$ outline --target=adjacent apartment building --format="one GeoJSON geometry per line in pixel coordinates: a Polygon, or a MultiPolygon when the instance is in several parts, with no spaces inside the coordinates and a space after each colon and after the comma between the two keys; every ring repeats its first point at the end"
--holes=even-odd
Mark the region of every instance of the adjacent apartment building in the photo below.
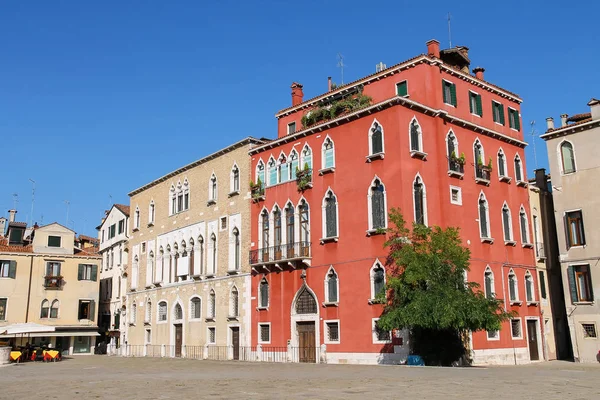
{"type": "MultiPolygon", "coordinates": [[[[75,246],[75,232],[57,223],[41,226],[27,227],[25,223],[15,221],[16,210],[11,210],[6,233],[0,231],[0,327],[16,323],[31,322],[55,327],[55,332],[31,334],[30,338],[17,339],[21,342],[52,344],[56,348],[62,349],[64,355],[93,354],[98,329],[96,315],[96,309],[98,301],[98,269],[101,259],[97,254],[97,248],[90,246],[80,248],[75,246]]],[[[18,340],[10,336],[2,339],[18,340]]]]}
{"type": "Polygon", "coordinates": [[[249,329],[250,269],[245,255],[250,250],[250,159],[247,154],[254,147],[265,142],[252,138],[246,138],[241,141],[159,178],[130,193],[131,222],[129,231],[128,252],[127,331],[126,342],[131,349],[157,352],[169,356],[202,356],[202,352],[227,346],[228,358],[238,359],[240,347],[250,345],[249,329]]]}
{"type": "Polygon", "coordinates": [[[375,300],[385,284],[386,272],[383,228],[388,228],[388,211],[393,207],[400,208],[409,223],[460,227],[464,244],[471,250],[471,270],[467,279],[480,283],[486,295],[503,299],[506,309],[515,311],[519,316],[504,324],[501,331],[472,333],[471,346],[475,364],[512,364],[540,360],[543,356],[543,327],[540,320],[540,298],[524,155],[519,96],[485,80],[483,67],[471,70],[467,47],[440,50],[438,41],[427,42],[427,52],[388,68],[378,67],[376,73],[336,88],[330,83],[327,92],[305,101],[301,83],[292,84],[292,106],[277,112],[277,139],[252,149],[253,193],[250,263],[252,267],[252,344],[282,349],[288,358],[304,362],[355,363],[398,363],[406,360],[410,347],[407,332],[382,332],[375,325],[384,307],[375,300]]]}
{"type": "Polygon", "coordinates": [[[555,128],[553,117],[547,119],[547,131],[541,137],[546,141],[551,175],[561,268],[564,285],[565,300],[574,358],[581,362],[596,362],[600,349],[600,341],[598,337],[598,326],[600,322],[600,307],[593,294],[600,291],[593,288],[600,282],[600,231],[594,224],[600,220],[600,186],[598,182],[600,163],[597,152],[600,134],[600,100],[592,99],[588,104],[590,112],[569,116],[565,114],[561,115],[561,125],[555,128]]]}
{"type": "Polygon", "coordinates": [[[124,341],[126,332],[125,317],[125,300],[127,272],[127,260],[129,216],[129,205],[115,204],[107,212],[101,223],[97,228],[99,232],[99,253],[102,258],[100,269],[100,286],[98,314],[98,323],[100,336],[99,340],[105,342],[108,346],[108,352],[114,353],[124,341]]]}

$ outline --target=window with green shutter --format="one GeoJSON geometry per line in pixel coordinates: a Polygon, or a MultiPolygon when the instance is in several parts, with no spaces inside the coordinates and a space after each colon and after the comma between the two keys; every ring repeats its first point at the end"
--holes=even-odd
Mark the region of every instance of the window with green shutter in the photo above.
{"type": "Polygon", "coordinates": [[[408,96],[407,81],[403,81],[396,84],[396,92],[398,96],[408,96]]]}
{"type": "Polygon", "coordinates": [[[456,89],[455,84],[452,83],[444,80],[442,81],[443,93],[443,99],[444,103],[455,106],[456,108],[457,104],[456,89]]]}
{"type": "Polygon", "coordinates": [[[583,302],[589,302],[593,301],[593,291],[590,272],[589,265],[579,265],[577,266],[569,266],[567,270],[568,280],[572,303],[583,302]]]}
{"type": "Polygon", "coordinates": [[[469,98],[470,112],[475,115],[482,116],[482,114],[481,95],[478,94],[473,92],[469,92],[469,98]]]}
{"type": "Polygon", "coordinates": [[[0,278],[10,278],[15,279],[16,277],[16,261],[12,260],[0,260],[0,278]]]}
{"type": "Polygon", "coordinates": [[[510,128],[520,131],[520,125],[519,112],[514,109],[510,108],[508,109],[509,113],[509,124],[510,128]]]}
{"type": "Polygon", "coordinates": [[[497,102],[493,101],[492,100],[492,104],[493,116],[494,122],[498,123],[502,125],[505,125],[505,120],[504,109],[503,105],[497,102]]]}
{"type": "Polygon", "coordinates": [[[96,281],[97,279],[97,265],[82,264],[78,264],[78,280],[83,280],[96,281]]]}
{"type": "Polygon", "coordinates": [[[48,236],[48,247],[61,247],[61,237],[59,236],[48,236]]]}

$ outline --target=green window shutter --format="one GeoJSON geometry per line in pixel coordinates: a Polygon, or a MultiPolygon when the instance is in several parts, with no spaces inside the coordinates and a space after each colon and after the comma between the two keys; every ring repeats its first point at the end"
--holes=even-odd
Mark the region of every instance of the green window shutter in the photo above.
{"type": "Polygon", "coordinates": [[[477,114],[480,116],[482,116],[482,107],[481,96],[479,95],[476,96],[476,100],[477,114]]]}
{"type": "Polygon", "coordinates": [[[50,263],[47,263],[46,268],[46,276],[51,276],[52,274],[52,268],[50,263]]]}
{"type": "Polygon", "coordinates": [[[451,100],[451,104],[455,106],[456,108],[457,104],[456,89],[455,84],[451,84],[450,87],[451,100]]]}
{"type": "Polygon", "coordinates": [[[568,216],[566,213],[563,217],[564,226],[565,230],[565,242],[567,251],[569,248],[570,250],[571,244],[571,238],[569,226],[568,221],[568,216]]]}
{"type": "Polygon", "coordinates": [[[92,265],[91,280],[93,281],[97,281],[97,265],[92,265]]]}
{"type": "Polygon", "coordinates": [[[16,277],[16,261],[12,260],[9,263],[9,278],[15,279],[16,277]]]}
{"type": "Polygon", "coordinates": [[[83,278],[83,274],[84,264],[79,264],[78,267],[78,279],[80,282],[83,278]]]}
{"type": "Polygon", "coordinates": [[[500,123],[503,125],[505,125],[505,119],[504,110],[504,106],[501,104],[499,104],[500,118],[500,123]]]}
{"type": "Polygon", "coordinates": [[[90,301],[90,312],[89,319],[90,321],[94,321],[95,319],[95,301],[91,300],[93,301],[90,301]]]}
{"type": "Polygon", "coordinates": [[[591,271],[588,265],[587,269],[588,283],[589,291],[590,301],[594,301],[593,284],[591,271]]]}
{"type": "Polygon", "coordinates": [[[568,266],[567,271],[568,279],[572,303],[574,303],[578,301],[578,295],[576,283],[576,277],[575,268],[572,266],[568,266]]]}
{"type": "Polygon", "coordinates": [[[443,102],[445,103],[449,103],[449,99],[447,98],[446,91],[446,87],[447,83],[446,82],[442,80],[442,84],[443,102]]]}
{"type": "Polygon", "coordinates": [[[404,81],[402,82],[401,82],[396,85],[397,91],[397,95],[402,96],[406,96],[408,95],[407,90],[407,83],[408,82],[404,81]]]}

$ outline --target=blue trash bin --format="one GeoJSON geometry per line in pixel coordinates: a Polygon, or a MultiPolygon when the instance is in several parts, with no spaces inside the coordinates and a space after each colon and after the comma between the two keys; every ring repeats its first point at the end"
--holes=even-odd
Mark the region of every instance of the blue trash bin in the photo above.
{"type": "Polygon", "coordinates": [[[419,355],[409,355],[407,361],[407,365],[412,366],[423,366],[425,365],[423,360],[421,356],[419,355]]]}

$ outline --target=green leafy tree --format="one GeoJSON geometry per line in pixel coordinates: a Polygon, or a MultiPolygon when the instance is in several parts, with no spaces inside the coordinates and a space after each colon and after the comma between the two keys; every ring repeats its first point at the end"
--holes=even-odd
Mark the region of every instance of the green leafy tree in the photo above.
{"type": "Polygon", "coordinates": [[[500,330],[501,323],[514,315],[505,311],[501,300],[486,297],[476,282],[467,282],[465,278],[469,268],[470,251],[462,245],[458,228],[429,227],[414,223],[411,230],[407,226],[399,209],[392,209],[390,213],[391,227],[388,231],[388,239],[385,244],[389,251],[387,262],[387,280],[386,291],[380,295],[385,304],[383,313],[378,323],[380,328],[387,330],[400,329],[410,329],[411,354],[420,354],[427,365],[449,365],[467,355],[465,344],[469,331],[487,330],[491,331],[500,330]]]}

